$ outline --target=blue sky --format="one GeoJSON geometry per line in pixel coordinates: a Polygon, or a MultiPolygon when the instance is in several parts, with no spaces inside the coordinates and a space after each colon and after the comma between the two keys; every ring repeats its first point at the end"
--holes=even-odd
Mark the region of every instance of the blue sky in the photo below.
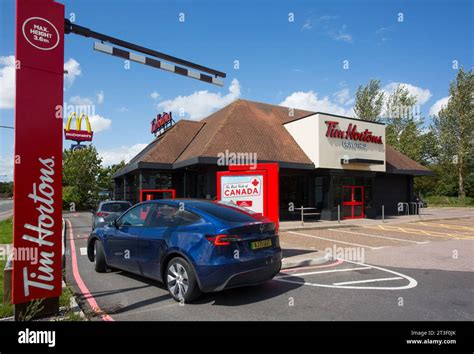
{"type": "MultiPolygon", "coordinates": [[[[65,82],[65,101],[69,103],[88,103],[94,106],[96,115],[93,119],[94,141],[106,164],[118,162],[122,158],[130,158],[154,138],[149,132],[151,119],[159,112],[171,109],[177,118],[180,108],[184,108],[184,118],[199,119],[239,98],[342,114],[351,114],[355,89],[372,78],[380,79],[387,93],[398,83],[404,83],[419,99],[421,115],[427,117],[447,101],[449,82],[456,76],[453,61],[466,68],[473,67],[473,1],[398,1],[232,1],[70,0],[62,2],[66,5],[66,18],[74,13],[76,24],[226,72],[227,77],[223,88],[134,63],[127,71],[122,60],[92,50],[93,40],[73,35],[66,36],[65,58],[70,73],[65,82]],[[179,21],[180,12],[184,14],[184,22],[179,21]],[[239,60],[239,69],[234,68],[235,60],[239,60]]],[[[10,56],[14,55],[14,0],[0,0],[0,125],[13,125],[12,76],[10,56]]],[[[0,128],[0,176],[0,180],[12,179],[13,131],[0,128]]]]}

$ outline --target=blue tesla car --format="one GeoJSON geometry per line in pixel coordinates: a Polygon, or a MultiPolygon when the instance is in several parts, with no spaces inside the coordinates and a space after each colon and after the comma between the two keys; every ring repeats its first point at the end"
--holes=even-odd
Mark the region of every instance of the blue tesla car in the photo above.
{"type": "Polygon", "coordinates": [[[95,263],[95,271],[106,272],[109,266],[164,282],[174,300],[189,302],[196,298],[203,292],[213,292],[235,287],[260,284],[273,278],[280,271],[282,255],[275,224],[268,219],[247,209],[241,208],[232,204],[203,200],[173,199],[169,200],[156,200],[140,203],[127,210],[121,216],[104,227],[95,229],[89,237],[87,251],[89,260],[95,263]]]}

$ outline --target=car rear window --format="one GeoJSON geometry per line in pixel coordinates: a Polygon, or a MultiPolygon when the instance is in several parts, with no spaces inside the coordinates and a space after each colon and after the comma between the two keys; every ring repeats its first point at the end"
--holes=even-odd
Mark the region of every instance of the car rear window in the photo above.
{"type": "Polygon", "coordinates": [[[106,203],[101,206],[101,211],[110,212],[119,212],[121,213],[127,210],[131,205],[127,203],[106,203]]]}
{"type": "Polygon", "coordinates": [[[228,205],[213,203],[199,203],[192,206],[207,213],[222,220],[230,222],[252,222],[257,219],[251,216],[252,211],[242,211],[232,206],[228,205]]]}

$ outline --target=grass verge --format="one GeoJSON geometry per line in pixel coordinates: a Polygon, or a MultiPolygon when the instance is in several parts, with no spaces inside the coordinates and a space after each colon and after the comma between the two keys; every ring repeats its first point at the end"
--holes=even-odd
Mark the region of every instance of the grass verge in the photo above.
{"type": "Polygon", "coordinates": [[[6,261],[4,260],[0,260],[0,318],[2,318],[9,317],[13,315],[13,305],[9,304],[4,304],[3,301],[3,289],[4,277],[3,272],[5,265],[6,261]]]}
{"type": "Polygon", "coordinates": [[[12,230],[13,228],[12,218],[11,218],[1,221],[0,222],[0,244],[9,244],[13,242],[13,234],[12,230]]]}
{"type": "Polygon", "coordinates": [[[430,207],[474,207],[474,198],[467,197],[463,198],[456,197],[436,196],[429,196],[423,199],[428,205],[430,207]]]}

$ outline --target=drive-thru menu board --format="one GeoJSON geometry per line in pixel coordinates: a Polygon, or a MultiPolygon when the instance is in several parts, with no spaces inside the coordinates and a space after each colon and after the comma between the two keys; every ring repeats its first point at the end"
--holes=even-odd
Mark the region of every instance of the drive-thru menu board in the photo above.
{"type": "Polygon", "coordinates": [[[274,222],[278,229],[279,217],[279,168],[277,163],[263,163],[255,166],[245,165],[235,165],[229,166],[229,171],[217,172],[217,199],[223,201],[233,203],[269,218],[274,222]]]}
{"type": "Polygon", "coordinates": [[[244,175],[230,175],[221,177],[221,200],[227,202],[233,203],[239,206],[247,208],[255,212],[263,215],[264,211],[264,191],[262,187],[264,175],[260,174],[246,174],[244,175]]]}

